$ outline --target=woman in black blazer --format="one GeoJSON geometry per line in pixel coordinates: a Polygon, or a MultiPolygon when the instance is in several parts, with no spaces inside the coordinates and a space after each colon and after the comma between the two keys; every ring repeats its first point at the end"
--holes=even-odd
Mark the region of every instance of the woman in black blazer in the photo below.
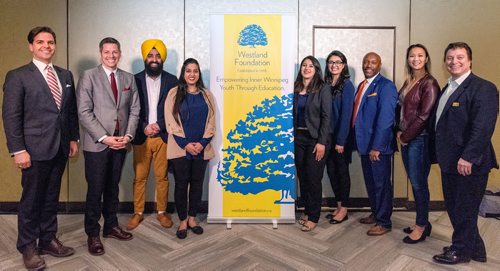
{"type": "Polygon", "coordinates": [[[325,165],[325,155],[328,149],[329,141],[331,106],[331,95],[329,91],[323,91],[323,84],[321,67],[317,59],[312,56],[307,56],[302,61],[300,65],[300,70],[295,81],[294,88],[294,102],[293,106],[294,118],[294,140],[295,160],[296,170],[300,185],[301,196],[304,201],[305,208],[304,215],[299,221],[302,226],[301,231],[310,231],[315,228],[319,220],[321,208],[322,192],[322,186],[321,182],[325,165]]]}

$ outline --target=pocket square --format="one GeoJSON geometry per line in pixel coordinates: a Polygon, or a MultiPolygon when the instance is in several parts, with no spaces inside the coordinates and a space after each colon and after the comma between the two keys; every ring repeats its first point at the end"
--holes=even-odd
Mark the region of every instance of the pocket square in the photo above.
{"type": "Polygon", "coordinates": [[[372,97],[377,96],[377,93],[375,92],[370,94],[369,93],[368,97],[372,97]]]}
{"type": "Polygon", "coordinates": [[[66,83],[66,88],[71,87],[73,85],[67,84],[66,83]]]}
{"type": "Polygon", "coordinates": [[[460,105],[460,103],[458,102],[453,102],[452,105],[454,107],[459,107],[460,105]]]}

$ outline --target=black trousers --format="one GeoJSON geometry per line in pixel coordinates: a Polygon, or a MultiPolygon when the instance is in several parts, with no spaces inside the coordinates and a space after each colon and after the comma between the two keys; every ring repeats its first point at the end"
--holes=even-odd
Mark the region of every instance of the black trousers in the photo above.
{"type": "Polygon", "coordinates": [[[479,207],[485,191],[487,183],[488,175],[474,175],[464,176],[456,174],[449,174],[441,172],[444,198],[447,211],[454,230],[452,237],[452,249],[457,250],[462,256],[470,257],[474,255],[482,256],[486,256],[486,251],[484,243],[479,233],[477,225],[479,207]]]}
{"type": "Polygon", "coordinates": [[[333,146],[328,153],[328,158],[327,156],[326,163],[327,172],[334,194],[336,202],[342,202],[343,207],[344,206],[348,205],[350,194],[351,183],[349,171],[349,164],[345,156],[345,153],[338,153],[333,146]]]}
{"type": "Polygon", "coordinates": [[[196,159],[187,159],[186,157],[182,157],[170,160],[171,165],[173,166],[173,170],[175,182],[174,199],[179,218],[181,221],[186,219],[188,215],[195,217],[201,203],[203,188],[203,183],[205,176],[205,172],[208,164],[208,160],[196,159]],[[188,207],[188,193],[189,195],[189,210],[188,207]]]}
{"type": "Polygon", "coordinates": [[[23,189],[19,204],[18,219],[18,230],[17,249],[22,253],[26,245],[30,244],[39,240],[39,245],[43,246],[48,243],[56,237],[57,227],[57,209],[59,198],[61,183],[61,178],[64,172],[68,156],[63,154],[60,147],[58,153],[52,159],[44,161],[31,161],[32,167],[22,170],[22,175],[21,184],[23,189]]]}
{"type": "Polygon", "coordinates": [[[92,152],[84,151],[85,165],[85,175],[88,187],[87,191],[85,213],[84,222],[86,234],[91,237],[99,236],[100,230],[99,220],[102,212],[104,219],[103,233],[106,234],[114,227],[118,226],[118,221],[116,216],[119,202],[119,185],[122,169],[126,154],[126,150],[113,150],[108,148],[100,152],[92,152]]]}
{"type": "Polygon", "coordinates": [[[318,140],[312,138],[307,130],[296,130],[294,141],[295,161],[296,171],[300,186],[301,196],[304,200],[305,206],[304,214],[308,216],[308,220],[317,223],[319,220],[321,210],[322,192],[322,181],[326,158],[324,158],[317,162],[315,158],[316,154],[312,152],[318,140]]]}

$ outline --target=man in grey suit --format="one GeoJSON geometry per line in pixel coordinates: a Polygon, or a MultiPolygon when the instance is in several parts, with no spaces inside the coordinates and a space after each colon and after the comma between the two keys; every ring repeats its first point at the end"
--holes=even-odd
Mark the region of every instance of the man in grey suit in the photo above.
{"type": "Polygon", "coordinates": [[[105,251],[99,236],[100,232],[99,220],[102,214],[104,218],[103,237],[116,239],[125,241],[133,238],[132,234],[122,230],[118,223],[116,214],[119,202],[119,183],[127,146],[134,136],[137,128],[140,106],[136,84],[133,75],[116,67],[121,57],[120,43],[116,39],[108,37],[103,39],[99,44],[101,65],[95,68],[83,72],[78,82],[77,93],[78,113],[83,130],[83,146],[85,162],[85,174],[88,186],[86,201],[85,218],[85,231],[88,236],[87,240],[89,253],[93,255],[102,255],[105,251]]]}
{"type": "Polygon", "coordinates": [[[63,69],[52,64],[52,60],[56,49],[56,35],[50,27],[35,27],[28,34],[29,49],[33,55],[33,59],[30,63],[7,73],[4,85],[4,93],[2,110],[4,127],[8,149],[16,165],[22,172],[21,184],[23,189],[19,204],[17,249],[23,254],[23,260],[27,269],[39,270],[45,268],[45,262],[38,254],[48,254],[58,257],[71,256],[74,252],[73,248],[64,246],[56,237],[57,227],[57,209],[61,184],[61,178],[65,169],[68,158],[76,155],[78,151],[79,130],[76,105],[73,77],[70,71],[63,69]]]}

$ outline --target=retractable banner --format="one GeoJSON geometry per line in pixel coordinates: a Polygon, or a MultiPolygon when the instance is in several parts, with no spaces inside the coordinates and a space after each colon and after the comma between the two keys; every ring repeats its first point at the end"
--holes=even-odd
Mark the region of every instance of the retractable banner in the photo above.
{"type": "Polygon", "coordinates": [[[294,76],[297,54],[297,28],[295,15],[285,14],[211,14],[210,89],[215,94],[218,111],[218,132],[219,150],[218,161],[212,163],[209,187],[209,205],[208,222],[219,223],[231,222],[236,223],[260,223],[271,222],[290,223],[295,221],[295,173],[293,147],[293,116],[292,112],[294,76]]]}

